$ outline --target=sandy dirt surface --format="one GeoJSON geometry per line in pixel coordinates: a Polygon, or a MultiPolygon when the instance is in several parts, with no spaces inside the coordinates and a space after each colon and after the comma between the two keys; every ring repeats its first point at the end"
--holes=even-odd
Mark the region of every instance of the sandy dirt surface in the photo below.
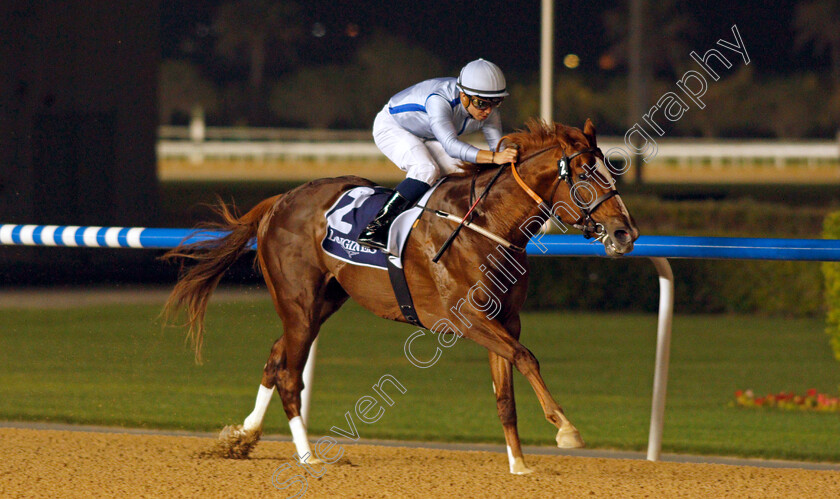
{"type": "Polygon", "coordinates": [[[840,471],[760,468],[712,464],[658,463],[636,460],[551,456],[526,456],[533,475],[509,476],[505,454],[339,444],[326,455],[337,456],[340,450],[345,454],[335,463],[312,468],[319,479],[293,464],[294,446],[288,442],[262,441],[248,459],[238,461],[201,456],[214,445],[211,438],[0,428],[0,497],[290,497],[306,488],[301,497],[313,498],[332,497],[373,498],[410,497],[502,497],[521,498],[544,497],[660,497],[817,498],[840,497],[840,471]],[[274,486],[285,482],[290,486],[283,491],[274,486]]]}

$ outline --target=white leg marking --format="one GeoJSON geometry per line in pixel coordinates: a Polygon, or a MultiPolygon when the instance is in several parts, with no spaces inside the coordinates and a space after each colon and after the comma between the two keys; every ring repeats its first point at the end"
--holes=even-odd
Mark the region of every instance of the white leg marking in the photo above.
{"type": "Polygon", "coordinates": [[[245,420],[243,426],[243,430],[247,431],[254,430],[261,428],[268,406],[275,391],[274,387],[270,388],[270,389],[260,385],[258,392],[254,409],[250,415],[245,420]]]}
{"type": "Polygon", "coordinates": [[[289,421],[289,425],[298,456],[302,459],[306,457],[304,462],[308,462],[313,458],[307,436],[305,427],[301,417],[299,416],[293,418],[289,421]]]}

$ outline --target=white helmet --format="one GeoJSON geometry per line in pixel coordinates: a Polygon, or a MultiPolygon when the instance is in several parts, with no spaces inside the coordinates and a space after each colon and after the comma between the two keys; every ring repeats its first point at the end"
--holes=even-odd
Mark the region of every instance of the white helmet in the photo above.
{"type": "Polygon", "coordinates": [[[493,63],[480,58],[467,64],[462,69],[459,77],[457,81],[457,86],[460,90],[469,95],[474,95],[482,97],[503,97],[509,95],[506,91],[506,80],[500,68],[493,63]]]}

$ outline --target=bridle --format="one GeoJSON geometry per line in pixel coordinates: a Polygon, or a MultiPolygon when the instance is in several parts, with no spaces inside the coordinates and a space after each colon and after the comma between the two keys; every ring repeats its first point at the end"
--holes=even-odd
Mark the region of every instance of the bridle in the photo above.
{"type": "MultiPolygon", "coordinates": [[[[519,252],[524,252],[525,248],[516,246],[483,229],[472,224],[472,213],[504,171],[506,165],[502,165],[484,188],[483,193],[472,202],[473,192],[477,175],[473,179],[470,191],[472,205],[453,231],[432,259],[436,263],[452,243],[459,233],[462,227],[467,226],[489,238],[519,252]]],[[[581,231],[587,239],[595,237],[596,241],[602,241],[607,237],[607,233],[603,225],[596,222],[592,219],[592,215],[604,202],[618,194],[617,190],[611,189],[586,206],[575,203],[581,213],[580,217],[571,225],[581,231]]],[[[597,153],[603,158],[603,154],[598,147],[594,147],[575,152],[572,156],[568,156],[564,147],[563,156],[557,161],[558,173],[557,180],[553,183],[551,199],[553,199],[560,184],[563,180],[568,183],[573,194],[576,185],[589,179],[589,172],[585,170],[575,178],[571,172],[571,160],[582,154],[589,153],[597,153]]],[[[516,168],[516,162],[510,162],[511,170],[516,181],[525,192],[539,205],[541,210],[563,224],[562,218],[554,212],[552,208],[522,180],[516,168]]],[[[562,146],[562,143],[546,148],[529,155],[519,161],[520,165],[546,152],[562,146]]],[[[459,220],[450,214],[437,210],[433,210],[423,207],[424,210],[433,212],[439,216],[454,221],[459,220]]]]}
{"type": "MultiPolygon", "coordinates": [[[[593,153],[597,156],[604,157],[599,147],[592,147],[578,151],[570,156],[567,155],[565,148],[561,143],[541,150],[527,156],[519,161],[520,166],[527,161],[556,148],[563,147],[563,155],[557,162],[558,176],[552,187],[552,193],[550,199],[553,199],[560,184],[565,181],[569,186],[574,196],[575,186],[582,182],[586,183],[590,176],[590,172],[585,169],[583,173],[575,176],[571,170],[571,161],[582,154],[593,153]]],[[[579,218],[570,225],[582,231],[585,238],[595,238],[600,241],[607,236],[603,225],[594,221],[592,216],[605,201],[619,194],[617,190],[612,188],[585,206],[574,202],[581,214],[579,218]]],[[[511,167],[515,180],[526,193],[540,206],[542,210],[562,223],[561,217],[535,192],[522,180],[516,168],[516,163],[511,163],[511,167]]]]}

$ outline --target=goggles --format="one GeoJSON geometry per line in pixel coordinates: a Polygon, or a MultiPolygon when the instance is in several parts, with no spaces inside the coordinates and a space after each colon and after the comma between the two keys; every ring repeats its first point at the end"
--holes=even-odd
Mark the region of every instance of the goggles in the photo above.
{"type": "Polygon", "coordinates": [[[500,106],[505,97],[499,97],[491,98],[481,97],[473,95],[469,95],[470,103],[479,110],[483,110],[500,106]]]}

